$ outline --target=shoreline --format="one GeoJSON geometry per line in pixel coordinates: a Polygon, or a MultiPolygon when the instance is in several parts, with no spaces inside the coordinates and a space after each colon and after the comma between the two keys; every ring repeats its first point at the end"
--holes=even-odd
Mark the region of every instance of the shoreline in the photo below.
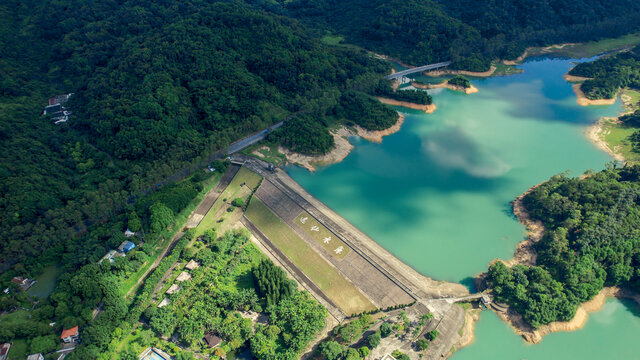
{"type": "MultiPolygon", "coordinates": [[[[524,321],[521,315],[508,306],[506,311],[499,311],[492,307],[493,311],[504,321],[511,325],[515,332],[527,342],[534,344],[541,342],[544,336],[556,332],[564,331],[566,332],[578,330],[584,326],[588,318],[589,313],[600,310],[608,297],[624,298],[633,300],[640,305],[640,294],[634,294],[619,287],[605,287],[592,299],[581,304],[577,309],[573,318],[567,322],[557,321],[544,325],[537,329],[534,328],[524,321]]],[[[537,255],[533,245],[542,238],[545,229],[540,221],[533,221],[522,203],[522,199],[528,194],[544,182],[532,187],[512,201],[513,211],[520,223],[527,227],[528,233],[527,238],[518,244],[513,258],[507,261],[500,259],[496,259],[490,263],[501,261],[510,267],[519,264],[531,266],[535,265],[537,255]]]]}
{"type": "Polygon", "coordinates": [[[438,84],[420,84],[412,80],[411,85],[416,88],[428,90],[430,89],[445,88],[455,91],[463,92],[466,94],[478,93],[479,89],[472,85],[468,88],[463,87],[450,84],[447,80],[438,84]]]}
{"type": "Polygon", "coordinates": [[[603,117],[594,124],[588,127],[585,131],[585,135],[594,145],[614,158],[614,160],[624,162],[625,160],[624,156],[616,151],[610,147],[608,142],[606,141],[603,126],[603,122],[612,118],[603,117]]]}
{"type": "Polygon", "coordinates": [[[384,137],[398,132],[401,128],[404,122],[405,118],[403,114],[398,113],[399,117],[395,124],[388,128],[383,130],[368,130],[361,127],[357,125],[355,127],[356,131],[355,135],[374,143],[381,143],[384,137]]]}
{"type": "Polygon", "coordinates": [[[569,73],[565,73],[567,74],[563,75],[563,79],[568,82],[574,83],[579,82],[583,82],[587,80],[592,80],[592,78],[578,76],[570,75],[569,73]]]}
{"type": "Polygon", "coordinates": [[[399,106],[416,110],[420,110],[426,113],[433,113],[437,108],[435,104],[431,104],[425,105],[414,103],[387,98],[381,97],[376,97],[379,101],[383,103],[388,105],[399,106]]]}
{"type": "Polygon", "coordinates": [[[286,156],[287,162],[303,167],[312,172],[316,170],[315,166],[329,164],[338,163],[344,160],[349,154],[354,147],[347,138],[353,134],[353,133],[343,125],[338,130],[331,132],[334,138],[335,145],[333,149],[326,154],[320,155],[305,155],[294,152],[281,146],[278,146],[278,152],[286,156]]]}
{"type": "Polygon", "coordinates": [[[464,70],[438,70],[426,72],[421,72],[421,74],[432,77],[437,77],[445,75],[464,75],[474,77],[491,77],[495,72],[497,68],[493,65],[491,65],[490,69],[486,71],[482,72],[476,72],[464,70]]]}
{"type": "Polygon", "coordinates": [[[620,90],[618,90],[613,98],[609,99],[600,99],[594,100],[588,99],[584,93],[581,89],[581,84],[573,84],[573,90],[577,98],[577,104],[581,106],[598,105],[613,105],[616,101],[620,90]]]}
{"type": "Polygon", "coordinates": [[[339,129],[330,133],[334,136],[335,147],[325,155],[305,155],[296,153],[281,146],[278,147],[278,152],[285,155],[287,162],[300,166],[311,172],[316,171],[316,166],[338,163],[344,160],[350,153],[355,146],[349,142],[349,137],[353,136],[357,136],[374,143],[381,143],[384,137],[398,132],[401,128],[404,122],[404,115],[399,113],[398,119],[394,125],[384,130],[368,130],[356,125],[352,130],[342,124],[339,129]]]}

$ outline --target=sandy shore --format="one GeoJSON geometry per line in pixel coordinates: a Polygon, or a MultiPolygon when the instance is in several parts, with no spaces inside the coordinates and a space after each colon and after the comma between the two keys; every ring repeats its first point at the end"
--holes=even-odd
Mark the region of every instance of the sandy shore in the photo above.
{"type": "Polygon", "coordinates": [[[427,113],[433,113],[436,109],[436,104],[425,105],[413,103],[386,98],[381,97],[377,97],[378,100],[383,103],[389,105],[400,106],[412,109],[419,110],[423,111],[427,113]]]}
{"type": "Polygon", "coordinates": [[[572,83],[580,82],[584,82],[584,81],[592,79],[592,78],[577,76],[571,75],[568,73],[562,76],[568,82],[574,82],[572,83]]]}
{"type": "Polygon", "coordinates": [[[598,148],[604,151],[618,161],[624,161],[624,157],[609,146],[609,144],[605,138],[605,134],[603,126],[604,121],[610,120],[610,118],[602,118],[594,124],[586,129],[585,133],[588,139],[592,141],[598,148]]]}
{"type": "Polygon", "coordinates": [[[517,58],[513,60],[504,60],[502,61],[504,65],[512,66],[519,65],[529,56],[529,52],[532,48],[533,47],[529,47],[527,48],[526,48],[522,55],[521,55],[517,58]]]}
{"type": "Polygon", "coordinates": [[[496,69],[496,67],[492,65],[489,71],[481,72],[476,72],[461,70],[439,70],[424,72],[422,74],[433,77],[437,77],[445,75],[463,75],[475,77],[488,77],[492,76],[496,69]]]}
{"type": "Polygon", "coordinates": [[[618,93],[611,99],[602,99],[592,100],[587,98],[581,89],[581,84],[573,84],[573,90],[576,95],[577,99],[577,103],[582,106],[597,105],[610,105],[614,104],[617,98],[618,93]]]}
{"type": "Polygon", "coordinates": [[[348,141],[348,137],[353,133],[343,126],[331,133],[334,137],[335,146],[329,153],[322,155],[305,155],[293,152],[281,146],[278,147],[278,151],[286,156],[288,162],[298,165],[312,171],[316,170],[315,166],[340,162],[346,158],[353,148],[353,145],[348,141]]]}
{"type": "Polygon", "coordinates": [[[458,91],[463,92],[467,94],[477,93],[479,90],[472,85],[468,88],[463,87],[450,84],[447,80],[443,82],[438,84],[426,84],[414,82],[410,83],[413,87],[421,89],[429,89],[446,88],[454,91],[458,91]]]}
{"type": "Polygon", "coordinates": [[[474,328],[475,322],[479,320],[480,310],[474,309],[472,310],[467,310],[465,313],[465,321],[464,325],[462,329],[462,337],[460,341],[456,344],[456,348],[460,349],[469,345],[474,342],[474,328]]]}
{"type": "Polygon", "coordinates": [[[377,143],[381,143],[384,136],[387,136],[397,132],[400,130],[404,122],[404,115],[400,114],[396,123],[389,128],[384,130],[368,130],[363,128],[359,126],[355,126],[356,131],[356,135],[357,135],[371,142],[377,143]]]}
{"type": "Polygon", "coordinates": [[[383,137],[398,132],[401,128],[404,122],[404,115],[399,114],[397,122],[388,129],[376,131],[371,130],[367,130],[359,126],[355,126],[354,131],[342,125],[337,131],[331,132],[334,137],[335,146],[329,153],[322,155],[305,155],[293,152],[283,147],[279,146],[278,151],[286,156],[288,162],[298,165],[307,169],[312,172],[316,170],[316,166],[337,163],[345,159],[354,147],[347,139],[351,136],[359,136],[369,141],[377,143],[382,142],[383,137]]]}

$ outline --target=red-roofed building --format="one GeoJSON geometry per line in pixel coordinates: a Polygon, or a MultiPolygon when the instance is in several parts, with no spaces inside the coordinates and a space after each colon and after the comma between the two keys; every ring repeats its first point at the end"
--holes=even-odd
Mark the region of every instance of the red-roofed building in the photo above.
{"type": "Polygon", "coordinates": [[[61,338],[65,343],[69,343],[76,342],[79,340],[79,328],[80,327],[76,326],[75,327],[68,329],[63,330],[61,337],[61,338]]]}

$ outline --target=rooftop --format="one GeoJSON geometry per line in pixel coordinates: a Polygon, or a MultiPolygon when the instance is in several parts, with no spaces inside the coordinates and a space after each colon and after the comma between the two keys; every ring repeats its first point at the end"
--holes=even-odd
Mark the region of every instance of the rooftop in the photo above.
{"type": "Polygon", "coordinates": [[[185,267],[186,269],[191,270],[192,270],[200,266],[197,261],[196,263],[193,259],[189,261],[185,267]]]}
{"type": "Polygon", "coordinates": [[[179,274],[179,275],[176,279],[176,281],[181,282],[188,281],[186,280],[191,280],[191,275],[185,271],[184,271],[179,274]]]}
{"type": "Polygon", "coordinates": [[[209,333],[204,336],[204,340],[208,346],[208,347],[212,348],[218,346],[222,341],[222,339],[214,334],[215,333],[209,333]]]}
{"type": "Polygon", "coordinates": [[[75,327],[68,329],[63,330],[62,334],[61,335],[61,339],[63,339],[72,336],[78,336],[79,330],[79,326],[75,326],[75,327]]]}

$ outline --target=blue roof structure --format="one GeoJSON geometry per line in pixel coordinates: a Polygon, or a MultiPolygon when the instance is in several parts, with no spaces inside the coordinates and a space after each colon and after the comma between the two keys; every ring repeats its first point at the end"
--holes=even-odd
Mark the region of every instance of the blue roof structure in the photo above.
{"type": "Polygon", "coordinates": [[[135,244],[133,242],[129,241],[127,241],[124,245],[122,249],[123,252],[125,253],[135,248],[135,244]]]}

